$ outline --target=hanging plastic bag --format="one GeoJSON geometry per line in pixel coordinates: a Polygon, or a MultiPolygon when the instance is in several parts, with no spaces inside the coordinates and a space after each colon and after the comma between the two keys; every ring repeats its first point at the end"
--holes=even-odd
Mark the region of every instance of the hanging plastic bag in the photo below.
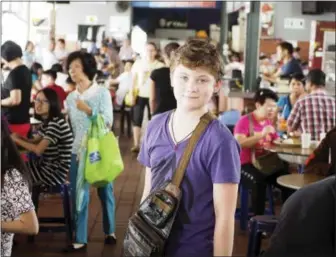
{"type": "Polygon", "coordinates": [[[102,116],[98,114],[96,119],[92,121],[88,133],[87,148],[87,152],[85,166],[85,179],[87,182],[95,187],[102,187],[115,180],[118,175],[123,171],[124,167],[122,158],[120,152],[118,142],[116,138],[113,133],[106,126],[102,116]]]}

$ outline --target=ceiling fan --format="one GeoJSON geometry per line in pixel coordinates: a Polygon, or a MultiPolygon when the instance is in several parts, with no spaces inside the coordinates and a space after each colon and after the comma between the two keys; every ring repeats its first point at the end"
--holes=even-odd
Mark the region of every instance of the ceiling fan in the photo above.
{"type": "Polygon", "coordinates": [[[127,11],[129,9],[130,5],[130,1],[116,1],[116,9],[119,13],[123,13],[127,11]]]}

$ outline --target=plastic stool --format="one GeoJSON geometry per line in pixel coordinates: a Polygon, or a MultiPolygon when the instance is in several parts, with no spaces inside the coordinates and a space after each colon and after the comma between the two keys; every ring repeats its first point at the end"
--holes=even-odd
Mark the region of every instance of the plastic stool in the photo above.
{"type": "MultiPolygon", "coordinates": [[[[235,217],[240,220],[240,229],[244,231],[247,229],[248,221],[250,218],[254,216],[254,215],[250,208],[249,207],[249,191],[251,190],[244,188],[240,183],[239,187],[240,197],[240,208],[237,208],[235,217]]],[[[267,189],[267,196],[269,204],[269,208],[265,209],[265,214],[270,215],[275,215],[272,187],[271,185],[268,185],[266,191],[267,189]]]]}
{"type": "Polygon", "coordinates": [[[249,231],[250,231],[248,243],[247,257],[255,257],[260,255],[261,246],[262,234],[263,233],[265,233],[272,234],[274,231],[278,222],[277,218],[274,216],[265,215],[261,216],[256,216],[252,218],[251,219],[249,223],[249,231]]]}
{"type": "MultiPolygon", "coordinates": [[[[72,223],[71,209],[70,192],[70,186],[67,182],[66,184],[54,186],[38,186],[34,187],[33,191],[33,195],[32,199],[35,206],[36,213],[38,213],[39,199],[40,194],[43,193],[53,194],[60,193],[62,197],[63,207],[63,217],[42,217],[38,219],[40,225],[39,232],[66,232],[66,236],[67,242],[72,242],[72,230],[73,232],[72,223]],[[44,226],[43,223],[50,223],[65,224],[58,226],[44,226]]],[[[35,236],[29,236],[28,238],[29,242],[34,242],[35,236]]]]}

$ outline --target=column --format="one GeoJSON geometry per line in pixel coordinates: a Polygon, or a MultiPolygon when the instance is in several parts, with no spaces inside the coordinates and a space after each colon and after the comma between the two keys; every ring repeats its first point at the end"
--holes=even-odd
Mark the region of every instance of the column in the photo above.
{"type": "Polygon", "coordinates": [[[223,1],[219,4],[221,4],[221,15],[220,32],[220,43],[219,41],[220,46],[220,50],[223,55],[223,45],[226,44],[227,44],[228,24],[228,22],[227,17],[228,19],[227,10],[227,6],[226,1],[223,1]]]}
{"type": "Polygon", "coordinates": [[[250,1],[250,11],[247,15],[246,35],[245,50],[245,64],[244,88],[246,91],[253,92],[257,89],[256,81],[259,71],[259,55],[260,21],[259,23],[260,15],[260,1],[250,1]]]}

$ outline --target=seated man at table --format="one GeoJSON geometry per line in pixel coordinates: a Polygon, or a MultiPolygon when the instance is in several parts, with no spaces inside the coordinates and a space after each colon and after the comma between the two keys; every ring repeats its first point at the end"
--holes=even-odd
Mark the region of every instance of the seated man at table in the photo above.
{"type": "Polygon", "coordinates": [[[301,256],[310,257],[320,256],[327,257],[336,256],[335,239],[336,201],[336,178],[333,176],[304,187],[293,194],[285,203],[282,208],[278,224],[271,238],[269,247],[261,257],[297,257],[301,256]]]}
{"type": "Polygon", "coordinates": [[[301,130],[311,134],[311,140],[320,140],[319,136],[321,132],[327,133],[336,126],[336,104],[334,96],[329,96],[325,88],[326,82],[326,75],[321,69],[314,69],[308,72],[306,79],[306,89],[309,94],[300,99],[296,102],[287,122],[288,133],[301,130]]]}
{"type": "Polygon", "coordinates": [[[313,154],[310,155],[306,162],[305,169],[305,173],[313,173],[318,175],[322,175],[326,176],[335,174],[336,169],[336,127],[329,131],[326,136],[315,150],[313,154]]]}
{"type": "Polygon", "coordinates": [[[263,79],[268,81],[271,82],[275,83],[281,78],[289,78],[292,74],[297,73],[303,73],[300,63],[296,60],[293,56],[294,49],[292,44],[288,42],[281,42],[277,47],[277,54],[279,58],[282,62],[283,64],[279,70],[278,68],[277,72],[276,72],[272,74],[264,75],[263,79]]]}

